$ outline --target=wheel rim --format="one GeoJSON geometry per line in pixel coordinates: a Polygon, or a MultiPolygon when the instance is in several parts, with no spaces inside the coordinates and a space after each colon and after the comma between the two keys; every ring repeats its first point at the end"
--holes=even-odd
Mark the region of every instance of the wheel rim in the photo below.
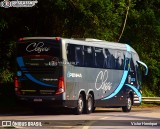
{"type": "Polygon", "coordinates": [[[78,101],[78,109],[81,113],[83,109],[83,100],[81,96],[78,101]]]}
{"type": "Polygon", "coordinates": [[[131,109],[132,104],[131,99],[132,98],[128,98],[128,109],[131,109]]]}

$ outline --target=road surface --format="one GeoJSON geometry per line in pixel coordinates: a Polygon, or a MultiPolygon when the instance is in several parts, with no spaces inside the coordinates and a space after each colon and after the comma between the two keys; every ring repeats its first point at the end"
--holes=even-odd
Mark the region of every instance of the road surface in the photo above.
{"type": "MultiPolygon", "coordinates": [[[[126,113],[122,112],[120,108],[114,108],[116,109],[110,108],[97,108],[95,112],[91,114],[87,115],[86,114],[80,115],[73,115],[69,110],[65,111],[61,111],[61,109],[57,109],[57,111],[49,110],[41,112],[38,113],[40,114],[36,114],[31,111],[12,113],[8,114],[6,113],[2,113],[0,114],[0,118],[1,122],[0,125],[2,125],[2,121],[6,124],[5,122],[11,122],[11,126],[14,126],[14,128],[35,129],[35,128],[42,129],[52,129],[50,128],[57,129],[70,129],[68,128],[77,129],[95,129],[99,128],[104,129],[116,129],[114,128],[121,129],[151,129],[151,128],[155,129],[159,129],[160,127],[160,107],[152,107],[148,108],[133,108],[131,112],[130,113],[126,113]]],[[[0,128],[5,128],[1,126],[0,128]]]]}

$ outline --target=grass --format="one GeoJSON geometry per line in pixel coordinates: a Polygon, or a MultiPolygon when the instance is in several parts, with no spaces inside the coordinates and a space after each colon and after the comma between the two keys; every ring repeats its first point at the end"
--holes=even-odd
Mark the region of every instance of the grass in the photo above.
{"type": "Polygon", "coordinates": [[[137,106],[141,108],[154,107],[159,107],[160,105],[160,103],[143,103],[139,106],[137,106]]]}

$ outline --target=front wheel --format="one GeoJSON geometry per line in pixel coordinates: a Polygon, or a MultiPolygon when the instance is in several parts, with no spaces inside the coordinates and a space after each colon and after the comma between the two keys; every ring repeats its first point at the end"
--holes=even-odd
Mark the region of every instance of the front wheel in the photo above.
{"type": "Polygon", "coordinates": [[[130,112],[132,107],[132,99],[130,95],[127,99],[127,106],[123,106],[122,109],[123,112],[130,112]]]}

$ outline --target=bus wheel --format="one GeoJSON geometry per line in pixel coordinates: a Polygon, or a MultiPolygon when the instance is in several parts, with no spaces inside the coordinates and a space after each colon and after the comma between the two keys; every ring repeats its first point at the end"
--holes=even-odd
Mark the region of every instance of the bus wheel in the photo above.
{"type": "Polygon", "coordinates": [[[77,106],[75,109],[75,114],[79,115],[80,113],[81,115],[84,109],[84,98],[82,94],[80,94],[78,99],[77,106]]]}
{"type": "Polygon", "coordinates": [[[90,94],[89,94],[87,99],[85,109],[85,113],[89,114],[93,112],[94,108],[93,101],[93,96],[90,94]]]}
{"type": "Polygon", "coordinates": [[[127,106],[123,106],[122,109],[123,112],[130,112],[132,107],[132,97],[130,95],[127,99],[127,106]]]}

